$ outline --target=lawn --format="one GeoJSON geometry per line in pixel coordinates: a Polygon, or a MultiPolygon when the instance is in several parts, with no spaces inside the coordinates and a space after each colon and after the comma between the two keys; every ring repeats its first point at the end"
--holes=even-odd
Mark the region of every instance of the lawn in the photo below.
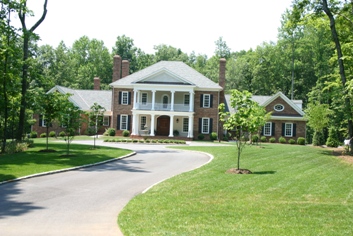
{"type": "Polygon", "coordinates": [[[34,139],[34,147],[22,153],[0,155],[0,182],[38,173],[69,168],[89,164],[91,164],[119,157],[126,155],[133,152],[129,150],[104,147],[97,147],[93,150],[93,138],[92,141],[92,146],[75,144],[70,144],[70,154],[73,154],[66,157],[66,145],[64,142],[56,140],[52,138],[49,141],[49,149],[55,150],[55,152],[40,152],[40,150],[46,149],[46,139],[42,138],[34,139]]]}
{"type": "Polygon", "coordinates": [[[119,226],[125,235],[353,235],[353,165],[343,161],[326,149],[303,146],[274,144],[264,144],[262,148],[253,146],[245,148],[240,162],[241,168],[249,169],[254,173],[247,175],[225,174],[226,170],[236,166],[236,154],[234,146],[210,147],[176,147],[189,150],[194,150],[211,153],[215,158],[212,162],[194,171],[182,174],[166,181],[154,187],[146,193],[136,196],[123,210],[119,216],[119,226]]]}

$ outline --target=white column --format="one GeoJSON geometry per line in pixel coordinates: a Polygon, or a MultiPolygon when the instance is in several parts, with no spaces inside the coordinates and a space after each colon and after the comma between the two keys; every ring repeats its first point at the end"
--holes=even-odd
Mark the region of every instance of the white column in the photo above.
{"type": "Polygon", "coordinates": [[[137,123],[137,115],[135,114],[133,114],[132,130],[132,134],[130,135],[138,135],[138,131],[137,126],[138,128],[137,123]]]}
{"type": "Polygon", "coordinates": [[[134,88],[134,98],[133,109],[136,109],[137,101],[137,96],[138,90],[135,90],[134,88]]]}
{"type": "Polygon", "coordinates": [[[151,110],[155,110],[155,96],[156,90],[152,90],[152,106],[151,110]]]}
{"type": "Polygon", "coordinates": [[[150,130],[151,128],[150,132],[150,136],[155,136],[154,129],[155,131],[155,115],[153,114],[151,114],[151,125],[150,130]]]}
{"type": "Polygon", "coordinates": [[[186,137],[190,138],[193,138],[193,115],[191,115],[189,116],[188,129],[188,136],[186,137]]]}
{"type": "Polygon", "coordinates": [[[173,129],[174,119],[174,115],[171,115],[170,118],[170,125],[169,136],[167,137],[174,137],[173,134],[173,129]]]}
{"type": "Polygon", "coordinates": [[[175,91],[172,90],[171,93],[171,111],[174,111],[174,97],[175,91]]]}
{"type": "Polygon", "coordinates": [[[141,95],[140,90],[137,90],[137,99],[136,104],[137,102],[137,107],[135,108],[139,109],[140,101],[140,93],[141,95]]]}
{"type": "Polygon", "coordinates": [[[189,94],[190,99],[189,100],[189,112],[193,112],[194,110],[194,93],[192,90],[189,94]]]}

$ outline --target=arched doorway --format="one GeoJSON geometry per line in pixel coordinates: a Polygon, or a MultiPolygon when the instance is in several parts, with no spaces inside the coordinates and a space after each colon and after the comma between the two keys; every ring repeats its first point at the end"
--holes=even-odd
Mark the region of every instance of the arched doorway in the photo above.
{"type": "Polygon", "coordinates": [[[163,136],[167,136],[169,135],[170,121],[170,117],[168,116],[161,116],[157,118],[157,133],[155,134],[163,136]]]}

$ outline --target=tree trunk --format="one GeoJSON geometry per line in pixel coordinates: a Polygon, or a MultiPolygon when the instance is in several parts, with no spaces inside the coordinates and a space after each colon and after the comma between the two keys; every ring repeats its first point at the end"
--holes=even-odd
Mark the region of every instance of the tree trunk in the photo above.
{"type": "MultiPolygon", "coordinates": [[[[351,103],[350,99],[347,95],[347,91],[345,88],[346,82],[346,78],[343,59],[343,55],[337,31],[335,25],[335,20],[333,15],[327,4],[327,0],[322,0],[322,2],[323,10],[328,17],[330,21],[330,26],[331,32],[336,49],[337,55],[337,59],[339,67],[339,71],[341,79],[341,82],[343,86],[344,90],[343,92],[345,96],[345,108],[348,120],[348,132],[351,139],[353,136],[353,125],[352,118],[351,103]]],[[[353,143],[351,143],[351,150],[353,146],[353,143]]]]}
{"type": "Polygon", "coordinates": [[[22,77],[21,84],[22,82],[21,97],[21,102],[20,106],[19,119],[18,130],[16,138],[19,141],[21,141],[23,136],[25,123],[26,108],[27,106],[26,97],[28,85],[28,56],[29,42],[32,34],[37,27],[44,21],[47,11],[47,4],[48,0],[45,0],[43,8],[43,13],[40,19],[28,30],[26,26],[26,5],[27,1],[24,2],[19,12],[19,18],[21,22],[23,35],[23,60],[22,73],[22,77]]]}

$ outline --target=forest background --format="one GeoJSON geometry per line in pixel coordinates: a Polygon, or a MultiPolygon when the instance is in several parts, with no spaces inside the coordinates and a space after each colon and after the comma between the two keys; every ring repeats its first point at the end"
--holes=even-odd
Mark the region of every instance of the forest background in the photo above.
{"type": "MultiPolygon", "coordinates": [[[[194,52],[188,54],[170,45],[161,44],[154,47],[155,53],[150,55],[134,45],[134,39],[124,35],[117,36],[115,46],[109,50],[102,41],[84,36],[78,39],[71,45],[66,45],[63,41],[56,47],[38,44],[39,35],[22,23],[21,27],[16,28],[10,23],[19,18],[25,22],[25,17],[30,17],[31,11],[26,6],[26,1],[1,0],[0,18],[0,62],[0,139],[12,138],[21,139],[25,133],[30,132],[30,125],[33,124],[32,114],[40,109],[41,99],[48,90],[57,85],[78,89],[93,89],[93,77],[101,78],[101,88],[109,91],[112,78],[113,56],[118,54],[124,59],[130,61],[130,73],[133,73],[162,60],[171,61],[175,60],[182,61],[212,80],[218,83],[219,59],[223,57],[227,59],[226,82],[226,93],[232,89],[247,90],[254,95],[272,95],[280,91],[290,98],[303,100],[303,106],[308,114],[314,115],[312,107],[321,107],[325,110],[319,114],[330,117],[322,130],[317,130],[309,126],[307,137],[309,144],[313,139],[318,144],[323,144],[330,136],[339,141],[352,136],[352,110],[351,101],[353,97],[352,81],[353,71],[353,1],[324,1],[294,0],[291,7],[283,13],[278,35],[277,42],[264,42],[254,49],[233,52],[227,45],[226,41],[221,37],[215,40],[214,55],[210,57],[194,52]],[[26,38],[28,41],[27,58],[25,44],[26,38]],[[20,127],[23,121],[24,127],[20,127]]],[[[45,20],[44,10],[42,18],[45,20]]]]}

